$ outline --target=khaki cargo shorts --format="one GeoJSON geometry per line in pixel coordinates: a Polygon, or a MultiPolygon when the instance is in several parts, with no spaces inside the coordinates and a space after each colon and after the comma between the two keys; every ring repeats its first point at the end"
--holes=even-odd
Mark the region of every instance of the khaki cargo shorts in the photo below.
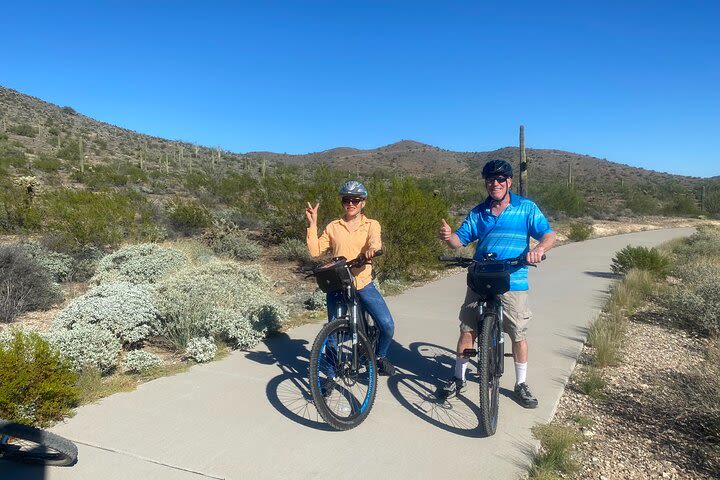
{"type": "MultiPolygon", "coordinates": [[[[501,299],[503,307],[503,331],[508,334],[513,342],[521,341],[526,339],[527,329],[529,323],[532,317],[528,302],[528,290],[522,291],[510,291],[501,295],[501,299]]],[[[477,331],[477,320],[478,302],[479,296],[468,287],[465,298],[459,312],[460,328],[461,332],[477,331]]]]}

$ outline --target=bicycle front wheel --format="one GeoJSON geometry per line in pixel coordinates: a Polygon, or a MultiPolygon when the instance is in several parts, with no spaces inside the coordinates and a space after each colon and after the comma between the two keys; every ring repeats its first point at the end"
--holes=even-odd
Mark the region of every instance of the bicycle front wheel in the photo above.
{"type": "Polygon", "coordinates": [[[0,420],[0,458],[38,464],[60,466],[70,465],[75,463],[78,454],[77,447],[71,441],[49,432],[29,426],[0,420]]]}
{"type": "Polygon", "coordinates": [[[478,338],[478,369],[480,392],[480,419],[486,435],[490,436],[495,433],[497,425],[499,405],[499,377],[496,373],[497,371],[499,340],[502,334],[499,330],[499,323],[495,314],[486,314],[482,320],[482,328],[478,338]]]}
{"type": "Polygon", "coordinates": [[[314,342],[310,357],[310,390],[318,412],[329,425],[338,430],[348,430],[357,426],[366,418],[372,407],[376,395],[377,375],[375,356],[370,343],[362,333],[358,331],[356,348],[353,348],[353,335],[350,323],[346,320],[341,319],[330,322],[323,327],[314,342]]]}

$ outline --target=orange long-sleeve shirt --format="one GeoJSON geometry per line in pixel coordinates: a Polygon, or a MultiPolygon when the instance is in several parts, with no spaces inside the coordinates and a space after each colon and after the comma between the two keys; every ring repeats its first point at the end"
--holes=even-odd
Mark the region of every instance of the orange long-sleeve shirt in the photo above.
{"type": "MultiPolygon", "coordinates": [[[[382,248],[381,235],[381,228],[379,222],[369,219],[361,213],[360,223],[357,229],[351,232],[343,219],[335,220],[329,223],[319,237],[315,228],[308,227],[306,239],[311,256],[316,257],[330,250],[333,256],[343,256],[349,260],[356,258],[360,253],[372,248],[378,250],[382,248]]],[[[352,271],[355,276],[356,288],[360,290],[372,282],[372,264],[368,264],[352,271]]]]}

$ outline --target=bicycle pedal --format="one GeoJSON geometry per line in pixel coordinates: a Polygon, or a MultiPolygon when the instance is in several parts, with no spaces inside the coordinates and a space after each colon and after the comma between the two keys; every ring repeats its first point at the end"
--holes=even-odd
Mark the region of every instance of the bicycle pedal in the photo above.
{"type": "Polygon", "coordinates": [[[513,353],[504,353],[504,357],[513,357],[513,353]]]}
{"type": "Polygon", "coordinates": [[[477,356],[478,353],[476,349],[475,349],[469,348],[471,349],[464,349],[462,355],[463,357],[468,358],[474,357],[477,356]]]}

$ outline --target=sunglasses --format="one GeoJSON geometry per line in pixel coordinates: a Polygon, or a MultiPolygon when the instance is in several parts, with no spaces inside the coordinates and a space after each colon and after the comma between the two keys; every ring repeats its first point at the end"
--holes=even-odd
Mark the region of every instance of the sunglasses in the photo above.
{"type": "Polygon", "coordinates": [[[343,197],[341,202],[345,205],[354,204],[356,205],[360,203],[365,200],[362,198],[357,198],[343,197]]]}
{"type": "Polygon", "coordinates": [[[485,181],[488,184],[492,184],[495,180],[499,183],[504,183],[508,178],[508,177],[500,175],[500,176],[486,178],[485,181]]]}

